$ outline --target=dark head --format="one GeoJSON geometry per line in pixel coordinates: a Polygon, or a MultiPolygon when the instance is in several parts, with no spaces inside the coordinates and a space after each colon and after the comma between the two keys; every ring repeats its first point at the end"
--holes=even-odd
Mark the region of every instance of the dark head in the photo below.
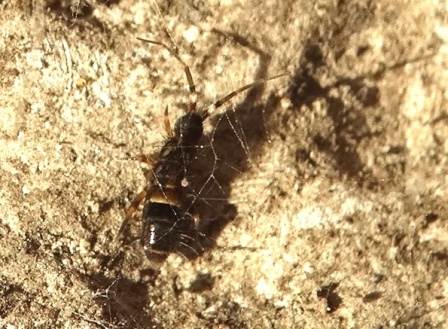
{"type": "Polygon", "coordinates": [[[172,204],[148,202],[145,206],[143,212],[143,220],[142,243],[146,254],[149,260],[155,262],[163,262],[171,252],[178,252],[183,254],[182,249],[189,248],[189,244],[194,244],[197,239],[197,232],[193,217],[189,212],[182,213],[178,207],[172,204]]]}
{"type": "Polygon", "coordinates": [[[195,112],[189,112],[181,117],[176,121],[174,129],[174,133],[178,140],[181,145],[187,146],[196,145],[201,137],[203,133],[203,119],[201,115],[195,112]]]}

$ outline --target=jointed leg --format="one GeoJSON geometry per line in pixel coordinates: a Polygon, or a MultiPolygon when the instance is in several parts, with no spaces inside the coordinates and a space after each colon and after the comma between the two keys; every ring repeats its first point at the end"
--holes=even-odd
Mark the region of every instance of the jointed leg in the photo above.
{"type": "Polygon", "coordinates": [[[256,81],[246,85],[232,92],[220,99],[214,103],[211,110],[209,111],[205,111],[202,115],[203,119],[207,118],[212,112],[239,94],[250,88],[266,83],[268,81],[273,80],[286,75],[287,74],[281,74],[270,78],[256,81]]]}
{"type": "Polygon", "coordinates": [[[140,192],[131,204],[126,212],[126,215],[124,220],[119,230],[117,237],[118,237],[123,233],[124,229],[129,221],[133,216],[135,212],[138,208],[141,202],[146,198],[147,192],[145,189],[144,191],[140,192]]]}
{"type": "Polygon", "coordinates": [[[164,126],[165,130],[169,137],[173,137],[174,135],[174,133],[171,126],[168,114],[168,105],[165,110],[164,117],[164,126]]]}
{"type": "Polygon", "coordinates": [[[152,165],[154,162],[154,160],[153,159],[148,157],[145,155],[138,155],[134,157],[133,156],[133,161],[134,160],[144,163],[148,165],[152,165]]]}
{"type": "Polygon", "coordinates": [[[174,50],[165,44],[160,42],[137,37],[138,40],[145,42],[150,43],[164,47],[165,49],[169,51],[171,55],[175,57],[184,67],[184,71],[186,75],[188,81],[190,93],[192,94],[190,98],[190,101],[188,106],[188,110],[189,112],[196,111],[196,89],[192,76],[189,66],[185,63],[177,53],[177,48],[175,49],[174,50]]]}
{"type": "MultiPolygon", "coordinates": [[[[133,160],[138,161],[140,162],[148,165],[151,166],[153,165],[155,161],[151,158],[145,155],[138,155],[133,157],[133,160]]],[[[150,172],[151,172],[150,169],[143,167],[141,167],[142,170],[145,176],[147,177],[150,172]]]]}

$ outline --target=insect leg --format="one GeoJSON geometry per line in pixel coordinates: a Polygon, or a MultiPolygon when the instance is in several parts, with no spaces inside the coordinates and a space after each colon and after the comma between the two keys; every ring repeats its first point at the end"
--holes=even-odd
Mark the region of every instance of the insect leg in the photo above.
{"type": "Polygon", "coordinates": [[[138,208],[141,202],[145,199],[147,195],[147,190],[142,190],[144,191],[140,192],[131,204],[126,212],[126,215],[117,235],[118,238],[123,232],[130,219],[132,218],[135,212],[138,208]]]}
{"type": "Polygon", "coordinates": [[[167,105],[165,110],[164,117],[164,127],[166,132],[170,138],[174,136],[174,133],[171,126],[168,114],[168,107],[167,105]]]}
{"type": "Polygon", "coordinates": [[[247,90],[248,89],[256,86],[261,85],[271,80],[273,80],[286,75],[285,73],[284,73],[270,78],[256,81],[239,88],[238,89],[233,91],[220,99],[213,104],[210,111],[204,111],[202,115],[202,116],[204,120],[212,113],[217,109],[230,100],[239,94],[247,90]]]}
{"type": "Polygon", "coordinates": [[[192,112],[196,111],[196,89],[191,72],[189,67],[181,58],[178,54],[177,52],[177,48],[173,49],[165,44],[161,42],[146,39],[138,37],[137,38],[138,40],[149,43],[161,46],[167,50],[168,50],[170,54],[176,58],[184,67],[184,71],[186,75],[188,81],[190,93],[191,94],[190,101],[188,105],[188,112],[192,112]]]}
{"type": "Polygon", "coordinates": [[[143,163],[144,163],[148,165],[152,165],[155,161],[151,158],[150,158],[145,155],[138,155],[132,158],[135,160],[143,163]]]}

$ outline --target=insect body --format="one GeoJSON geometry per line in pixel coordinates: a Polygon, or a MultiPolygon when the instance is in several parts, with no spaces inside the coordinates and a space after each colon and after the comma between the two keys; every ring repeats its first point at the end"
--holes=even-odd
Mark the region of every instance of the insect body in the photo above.
{"type": "Polygon", "coordinates": [[[189,112],[181,117],[176,121],[173,134],[165,142],[153,167],[146,194],[147,202],[143,210],[143,227],[141,240],[147,257],[152,260],[164,260],[170,252],[178,252],[186,256],[188,250],[195,252],[193,245],[197,242],[197,231],[192,208],[186,197],[185,189],[182,185],[186,170],[195,154],[197,144],[203,133],[203,117],[196,112],[189,112]]]}
{"type": "MultiPolygon", "coordinates": [[[[148,182],[146,189],[140,192],[129,208],[120,230],[122,232],[128,221],[132,218],[140,203],[145,202],[142,218],[143,222],[141,242],[147,256],[151,261],[158,262],[165,260],[170,253],[175,252],[187,257],[192,253],[197,254],[198,239],[199,233],[197,229],[196,216],[192,203],[188,201],[186,188],[184,182],[187,169],[195,155],[198,144],[203,134],[203,123],[209,116],[211,112],[208,108],[197,110],[195,98],[195,87],[189,67],[177,54],[177,49],[172,49],[163,43],[139,38],[139,40],[161,46],[168,50],[183,66],[188,81],[191,97],[184,115],[177,119],[173,130],[170,124],[166,108],[164,123],[168,137],[161,149],[156,160],[149,159],[145,156],[137,156],[137,160],[150,164],[152,169],[147,178],[148,182]]],[[[229,100],[247,89],[279,77],[281,75],[265,80],[257,81],[237,89],[213,104],[214,109],[218,108],[229,100]]]]}

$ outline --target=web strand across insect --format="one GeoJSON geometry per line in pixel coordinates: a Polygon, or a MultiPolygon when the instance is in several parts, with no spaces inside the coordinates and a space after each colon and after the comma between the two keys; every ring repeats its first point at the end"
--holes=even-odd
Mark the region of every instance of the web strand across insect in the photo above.
{"type": "Polygon", "coordinates": [[[194,207],[195,202],[207,184],[214,176],[210,175],[206,183],[194,197],[193,200],[189,200],[187,189],[184,185],[187,169],[194,158],[199,146],[199,141],[203,135],[203,122],[219,108],[238,95],[249,89],[286,75],[280,74],[270,78],[255,81],[233,91],[218,100],[208,107],[197,109],[196,87],[189,67],[178,54],[177,47],[171,48],[163,42],[155,41],[139,37],[138,40],[155,45],[163,47],[183,66],[190,92],[189,102],[185,111],[176,121],[173,129],[168,118],[168,107],[165,108],[164,119],[164,127],[168,136],[156,157],[151,159],[143,155],[134,159],[150,165],[151,169],[147,177],[147,186],[133,201],[128,209],[124,220],[117,235],[122,234],[126,226],[133,217],[140,204],[144,203],[143,218],[142,245],[149,260],[163,261],[172,251],[188,258],[187,254],[198,256],[202,248],[198,240],[202,233],[198,231],[198,216],[194,207]]]}

